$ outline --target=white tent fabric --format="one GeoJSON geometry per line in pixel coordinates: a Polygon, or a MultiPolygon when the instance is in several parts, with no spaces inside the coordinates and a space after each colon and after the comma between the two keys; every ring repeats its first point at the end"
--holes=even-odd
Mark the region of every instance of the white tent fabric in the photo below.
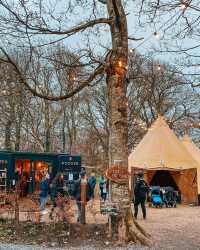
{"type": "Polygon", "coordinates": [[[198,193],[199,195],[200,193],[200,150],[191,140],[188,135],[186,135],[182,138],[182,142],[185,147],[187,150],[192,156],[196,161],[198,164],[197,173],[198,193]]]}
{"type": "Polygon", "coordinates": [[[130,154],[128,159],[129,167],[129,172],[132,167],[145,169],[150,170],[175,170],[175,171],[194,168],[197,168],[199,164],[195,160],[188,151],[182,143],[176,136],[172,130],[169,127],[163,117],[159,116],[158,118],[148,130],[145,136],[137,146],[134,151],[130,154]]]}

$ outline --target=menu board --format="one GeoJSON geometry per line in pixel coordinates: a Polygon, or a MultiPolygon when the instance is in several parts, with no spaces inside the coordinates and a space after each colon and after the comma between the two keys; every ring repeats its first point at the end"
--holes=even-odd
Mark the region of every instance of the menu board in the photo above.
{"type": "Polygon", "coordinates": [[[70,156],[62,155],[64,156],[59,156],[59,167],[60,171],[64,174],[64,179],[66,183],[68,183],[73,182],[73,181],[78,179],[79,178],[79,174],[81,170],[81,157],[79,156],[70,156]]]}

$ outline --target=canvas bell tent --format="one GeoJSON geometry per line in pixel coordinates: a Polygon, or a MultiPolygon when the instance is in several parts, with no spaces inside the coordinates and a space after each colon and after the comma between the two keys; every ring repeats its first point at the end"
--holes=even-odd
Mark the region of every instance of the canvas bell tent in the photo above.
{"type": "Polygon", "coordinates": [[[182,142],[185,147],[187,150],[197,162],[199,167],[197,169],[197,178],[196,182],[197,180],[198,196],[198,204],[200,204],[200,150],[192,141],[189,137],[190,136],[186,135],[182,138],[182,142]]]}
{"type": "Polygon", "coordinates": [[[181,200],[186,203],[197,202],[197,177],[196,179],[198,164],[174,133],[169,127],[163,117],[159,116],[158,118],[148,130],[144,137],[134,150],[129,156],[129,171],[133,174],[135,169],[143,169],[145,174],[145,178],[149,185],[162,187],[167,186],[171,186],[175,188],[175,190],[179,191],[181,195],[181,200]]]}

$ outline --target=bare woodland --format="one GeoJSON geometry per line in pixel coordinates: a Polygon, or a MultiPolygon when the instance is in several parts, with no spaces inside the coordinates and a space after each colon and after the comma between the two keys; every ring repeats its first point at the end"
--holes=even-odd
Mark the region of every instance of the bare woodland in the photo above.
{"type": "MultiPolygon", "coordinates": [[[[176,49],[166,47],[154,48],[154,53],[178,53],[183,56],[183,61],[177,61],[176,65],[167,63],[161,60],[156,59],[151,55],[143,55],[136,49],[129,49],[129,42],[134,43],[141,38],[129,36],[127,24],[128,2],[124,3],[120,0],[68,1],[30,1],[8,1],[0,0],[1,63],[0,71],[1,81],[0,124],[1,148],[41,152],[68,152],[72,154],[81,154],[85,164],[95,166],[99,169],[105,169],[119,159],[127,166],[128,154],[136,145],[159,114],[167,116],[169,125],[180,135],[188,132],[196,142],[200,143],[199,130],[200,126],[199,81],[199,73],[190,73],[186,68],[197,66],[199,57],[195,50],[200,44],[187,48],[178,46],[175,42],[176,49]],[[105,39],[105,33],[109,34],[109,40],[105,39]]],[[[194,39],[199,36],[198,26],[200,9],[196,7],[198,1],[144,1],[136,1],[139,7],[136,15],[140,23],[144,22],[152,26],[158,24],[165,13],[175,17],[166,27],[163,33],[170,39],[194,39]]],[[[148,234],[133,220],[130,209],[127,209],[119,222],[120,237],[124,240],[149,244],[148,234]]]]}

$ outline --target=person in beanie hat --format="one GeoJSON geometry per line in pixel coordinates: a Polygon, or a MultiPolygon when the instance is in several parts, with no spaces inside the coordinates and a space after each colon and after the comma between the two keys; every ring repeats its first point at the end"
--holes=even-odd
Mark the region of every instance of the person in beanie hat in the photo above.
{"type": "Polygon", "coordinates": [[[134,194],[135,198],[134,203],[134,207],[135,211],[134,216],[137,220],[138,210],[138,206],[141,205],[143,216],[144,219],[146,219],[146,210],[145,203],[147,195],[149,188],[147,184],[144,179],[144,176],[143,172],[140,172],[137,176],[134,190],[134,194]]]}
{"type": "Polygon", "coordinates": [[[87,189],[86,194],[86,199],[87,203],[93,196],[92,196],[93,194],[92,189],[86,177],[86,172],[84,168],[82,168],[82,169],[79,175],[80,175],[79,179],[74,181],[74,186],[73,197],[74,197],[76,201],[78,214],[77,215],[77,222],[80,222],[81,210],[81,180],[85,178],[86,178],[87,185],[86,188],[87,189]]]}

